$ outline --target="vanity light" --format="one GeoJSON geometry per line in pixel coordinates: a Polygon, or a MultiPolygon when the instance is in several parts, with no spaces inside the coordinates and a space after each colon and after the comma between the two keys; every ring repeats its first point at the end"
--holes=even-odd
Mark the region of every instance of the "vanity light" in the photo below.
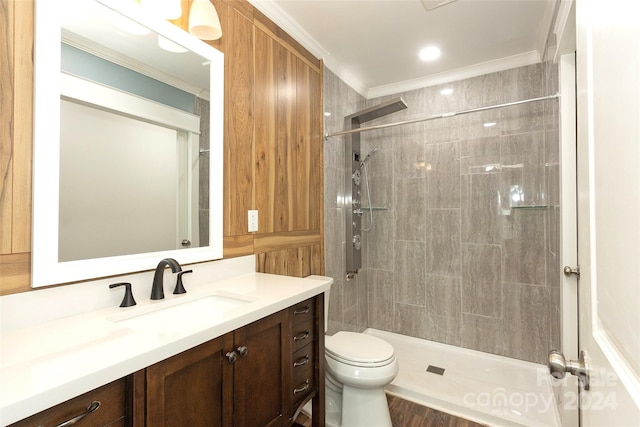
{"type": "Polygon", "coordinates": [[[441,52],[439,48],[435,46],[428,46],[424,48],[419,52],[419,56],[422,61],[431,61],[436,59],[440,56],[441,52]]]}
{"type": "Polygon", "coordinates": [[[451,88],[445,88],[440,91],[441,96],[442,95],[451,95],[453,93],[453,89],[451,88]]]}
{"type": "Polygon", "coordinates": [[[194,0],[191,6],[189,18],[189,33],[203,40],[218,40],[222,35],[221,26],[217,12],[210,0],[194,0]]]}

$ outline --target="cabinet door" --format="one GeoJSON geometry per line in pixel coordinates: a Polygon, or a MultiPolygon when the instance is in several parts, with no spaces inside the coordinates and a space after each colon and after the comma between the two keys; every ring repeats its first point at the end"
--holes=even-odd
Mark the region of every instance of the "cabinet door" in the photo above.
{"type": "Polygon", "coordinates": [[[229,349],[233,343],[232,334],[227,334],[151,366],[146,369],[147,388],[146,404],[147,410],[147,427],[198,427],[227,426],[231,425],[233,401],[229,398],[233,392],[233,366],[227,361],[225,348],[229,349]]]}
{"type": "Polygon", "coordinates": [[[286,311],[277,313],[255,322],[235,331],[235,348],[246,347],[246,356],[240,356],[235,364],[234,395],[234,426],[238,427],[273,426],[280,426],[285,425],[285,419],[283,415],[288,409],[283,407],[287,401],[284,381],[290,382],[289,373],[287,369],[291,353],[285,350],[287,342],[286,311]]]}

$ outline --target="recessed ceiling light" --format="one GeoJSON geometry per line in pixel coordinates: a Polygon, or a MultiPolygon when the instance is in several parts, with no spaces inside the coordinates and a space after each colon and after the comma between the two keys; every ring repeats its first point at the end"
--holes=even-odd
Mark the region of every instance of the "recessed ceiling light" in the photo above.
{"type": "Polygon", "coordinates": [[[445,88],[440,91],[440,94],[445,95],[451,95],[453,93],[453,89],[451,88],[445,88]]]}
{"type": "Polygon", "coordinates": [[[419,52],[419,56],[421,60],[426,61],[431,61],[436,59],[440,56],[441,52],[439,48],[435,46],[429,46],[424,48],[419,52]]]}
{"type": "Polygon", "coordinates": [[[494,122],[487,122],[482,125],[487,128],[495,126],[498,123],[494,122]]]}

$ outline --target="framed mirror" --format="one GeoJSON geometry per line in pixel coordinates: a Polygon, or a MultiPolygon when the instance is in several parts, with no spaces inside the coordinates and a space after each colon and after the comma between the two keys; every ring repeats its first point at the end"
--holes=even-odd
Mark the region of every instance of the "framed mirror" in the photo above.
{"type": "Polygon", "coordinates": [[[34,92],[34,173],[32,287],[37,287],[154,269],[161,258],[172,257],[184,264],[222,258],[223,138],[224,61],[222,53],[145,9],[138,2],[117,0],[64,0],[60,2],[36,1],[34,92]]]}

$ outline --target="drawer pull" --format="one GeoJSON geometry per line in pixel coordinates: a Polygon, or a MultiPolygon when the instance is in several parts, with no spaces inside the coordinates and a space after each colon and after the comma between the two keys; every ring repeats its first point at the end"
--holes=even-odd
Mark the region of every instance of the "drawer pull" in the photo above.
{"type": "Polygon", "coordinates": [[[100,401],[94,401],[87,407],[86,411],[60,424],[56,427],[65,427],[73,425],[79,422],[91,413],[96,411],[100,406],[100,401]]]}
{"type": "Polygon", "coordinates": [[[310,358],[308,354],[303,357],[300,358],[293,363],[293,367],[299,367],[304,365],[308,363],[310,359],[310,358]]]}
{"type": "Polygon", "coordinates": [[[310,385],[310,382],[308,378],[307,380],[305,380],[304,384],[294,389],[293,392],[294,394],[298,394],[304,392],[309,389],[310,385]]]}
{"type": "Polygon", "coordinates": [[[309,330],[305,330],[305,331],[293,337],[293,341],[295,342],[300,341],[305,339],[310,335],[310,331],[309,330]]]}
{"type": "Polygon", "coordinates": [[[306,305],[303,309],[297,310],[294,311],[294,315],[299,315],[308,313],[310,310],[310,306],[308,305],[306,305]]]}

